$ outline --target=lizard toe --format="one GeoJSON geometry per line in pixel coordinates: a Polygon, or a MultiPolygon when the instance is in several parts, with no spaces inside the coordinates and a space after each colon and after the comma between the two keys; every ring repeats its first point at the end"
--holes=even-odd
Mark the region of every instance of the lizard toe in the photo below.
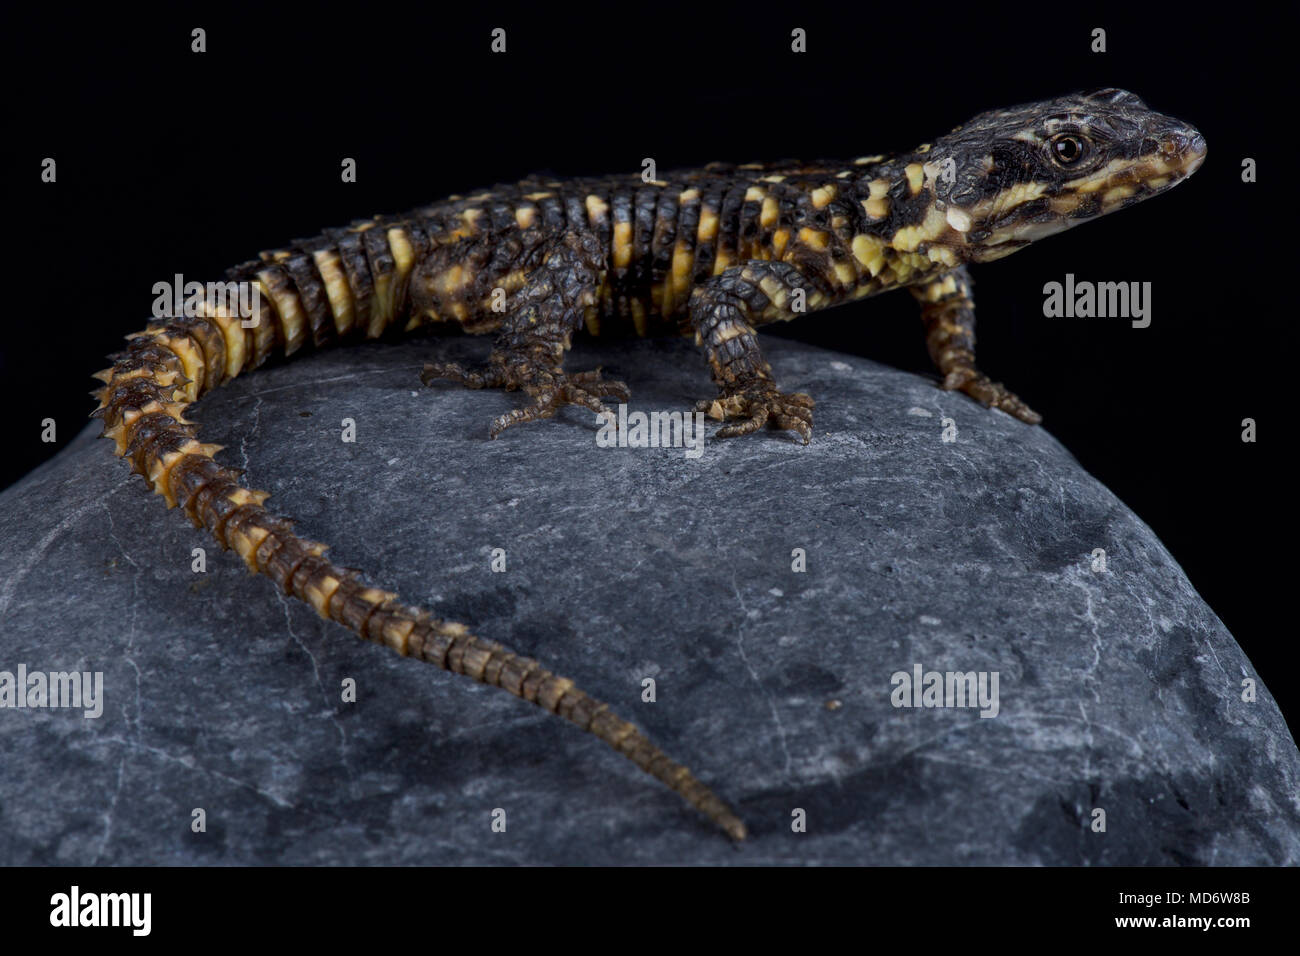
{"type": "Polygon", "coordinates": [[[602,377],[602,369],[598,368],[569,375],[566,382],[572,387],[576,386],[592,395],[615,398],[621,403],[626,403],[630,398],[630,390],[624,382],[612,379],[607,380],[602,377]]]}
{"type": "Polygon", "coordinates": [[[426,363],[420,375],[420,381],[428,388],[435,380],[448,380],[475,389],[493,387],[503,384],[498,369],[486,365],[477,370],[467,369],[456,363],[426,363]]]}
{"type": "Polygon", "coordinates": [[[578,405],[596,413],[616,417],[615,413],[601,400],[610,395],[625,403],[630,397],[630,392],[623,382],[600,380],[598,370],[590,372],[569,376],[561,372],[548,372],[541,381],[518,382],[513,386],[521,389],[534,398],[533,404],[515,409],[494,419],[489,428],[489,436],[494,439],[503,431],[518,424],[550,418],[561,408],[567,405],[578,405]]]}

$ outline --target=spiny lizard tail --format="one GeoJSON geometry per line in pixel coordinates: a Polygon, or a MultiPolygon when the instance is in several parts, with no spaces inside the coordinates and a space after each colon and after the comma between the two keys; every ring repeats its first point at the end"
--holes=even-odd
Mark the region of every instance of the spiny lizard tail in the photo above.
{"type": "Polygon", "coordinates": [[[447,320],[473,333],[496,332],[492,354],[481,369],[429,364],[422,377],[525,391],[532,402],[493,421],[490,433],[552,414],[567,403],[607,412],[605,397],[627,401],[627,388],[594,372],[567,373],[562,364],[574,333],[692,334],[703,348],[719,393],[700,406],[726,423],[716,437],[746,434],[766,425],[811,437],[813,399],[779,391],[757,345],[755,326],[905,286],[919,299],[930,352],[944,385],[1034,423],[1038,415],[974,366],[974,309],[966,264],[994,260],[1043,237],[1167,190],[1201,165],[1206,145],[1194,128],[1148,109],[1129,92],[1107,89],[986,113],[909,153],[839,162],[716,164],[647,181],[637,174],[565,181],[537,178],[324,232],[230,270],[227,279],[256,289],[260,320],[247,323],[224,295],[208,292],[180,317],[152,322],[98,377],[106,384],[96,392],[105,433],[154,491],[282,589],[366,639],[508,691],[588,730],[675,791],[738,841],[746,826],[718,796],[607,706],[537,663],[362,581],[360,573],[327,560],[326,546],[294,535],[289,520],[265,508],[269,493],[241,486],[236,472],[213,459],[219,447],[201,442],[186,411],[205,393],[274,357],[447,320]]]}

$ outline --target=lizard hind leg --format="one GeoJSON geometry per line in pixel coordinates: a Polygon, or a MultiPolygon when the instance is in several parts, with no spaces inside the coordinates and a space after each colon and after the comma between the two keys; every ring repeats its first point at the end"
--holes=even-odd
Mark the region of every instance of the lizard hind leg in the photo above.
{"type": "Polygon", "coordinates": [[[602,379],[600,369],[571,374],[564,371],[563,362],[574,332],[581,328],[586,308],[594,304],[605,268],[600,243],[593,233],[565,232],[544,246],[539,263],[527,273],[524,283],[512,299],[510,312],[502,325],[487,363],[479,369],[466,369],[454,363],[427,363],[420,377],[426,386],[439,379],[451,380],[471,388],[499,388],[523,391],[533,399],[532,403],[500,416],[491,423],[489,434],[493,438],[513,425],[552,417],[564,405],[580,405],[598,413],[611,413],[602,399],[611,397],[627,403],[630,393],[623,382],[602,379]]]}

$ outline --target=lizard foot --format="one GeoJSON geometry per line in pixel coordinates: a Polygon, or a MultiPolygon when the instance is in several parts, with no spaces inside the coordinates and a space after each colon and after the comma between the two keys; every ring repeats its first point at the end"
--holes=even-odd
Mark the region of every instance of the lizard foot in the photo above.
{"type": "Polygon", "coordinates": [[[449,379],[471,388],[502,388],[506,390],[522,390],[534,399],[534,403],[497,417],[490,425],[489,436],[494,439],[504,430],[517,424],[550,418],[564,405],[580,405],[598,413],[615,414],[603,403],[602,398],[612,397],[621,403],[629,401],[630,393],[625,383],[615,380],[603,380],[600,369],[570,374],[558,368],[542,369],[517,363],[490,361],[479,370],[467,370],[454,363],[425,364],[420,380],[427,386],[437,379],[449,379]]]}
{"type": "Polygon", "coordinates": [[[961,391],[988,407],[995,407],[1029,424],[1039,424],[1042,420],[1042,416],[1031,409],[1017,396],[1000,383],[994,382],[981,372],[972,368],[958,368],[948,373],[941,386],[943,389],[961,391]]]}
{"type": "Polygon", "coordinates": [[[724,391],[716,398],[697,402],[696,411],[704,411],[717,420],[740,420],[717,430],[715,437],[728,438],[750,434],[766,424],[778,429],[795,431],[802,437],[804,445],[809,442],[812,432],[812,409],[815,403],[809,395],[802,393],[782,393],[771,382],[762,382],[746,387],[724,391]]]}

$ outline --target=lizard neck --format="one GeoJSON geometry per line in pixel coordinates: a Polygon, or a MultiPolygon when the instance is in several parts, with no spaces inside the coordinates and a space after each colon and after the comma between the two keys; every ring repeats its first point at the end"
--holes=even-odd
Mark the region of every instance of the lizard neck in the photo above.
{"type": "MultiPolygon", "coordinates": [[[[958,214],[951,214],[945,203],[936,194],[935,181],[943,173],[940,165],[927,161],[925,147],[913,152],[859,164],[860,172],[852,178],[838,180],[850,214],[839,217],[832,225],[836,245],[847,253],[854,273],[852,281],[844,282],[843,300],[863,298],[892,289],[925,282],[970,261],[969,247],[959,227],[965,225],[958,214]]],[[[837,270],[842,281],[849,276],[842,264],[837,270]]]]}

